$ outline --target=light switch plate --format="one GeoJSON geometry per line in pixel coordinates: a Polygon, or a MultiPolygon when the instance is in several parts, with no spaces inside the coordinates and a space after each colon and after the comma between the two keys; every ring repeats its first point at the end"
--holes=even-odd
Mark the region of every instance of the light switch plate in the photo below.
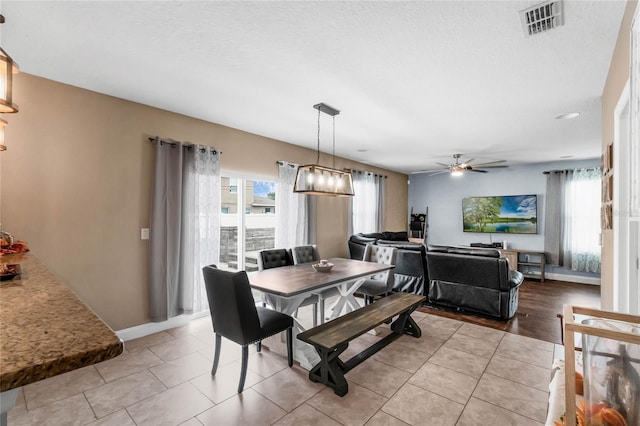
{"type": "Polygon", "coordinates": [[[143,240],[148,240],[149,238],[149,228],[141,228],[141,233],[140,233],[142,241],[143,240]]]}

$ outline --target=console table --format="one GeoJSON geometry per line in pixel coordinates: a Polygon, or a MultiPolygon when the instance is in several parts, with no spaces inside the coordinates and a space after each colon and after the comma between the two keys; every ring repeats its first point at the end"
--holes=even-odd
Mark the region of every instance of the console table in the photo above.
{"type": "Polygon", "coordinates": [[[546,260],[544,252],[508,249],[498,249],[503,257],[509,260],[510,269],[522,272],[525,277],[539,279],[543,283],[545,279],[545,266],[546,260]]]}

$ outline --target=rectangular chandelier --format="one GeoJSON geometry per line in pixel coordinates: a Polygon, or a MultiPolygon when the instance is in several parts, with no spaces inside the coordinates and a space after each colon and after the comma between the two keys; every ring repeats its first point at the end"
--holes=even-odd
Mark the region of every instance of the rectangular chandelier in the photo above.
{"type": "Polygon", "coordinates": [[[350,196],[354,195],[352,176],[350,172],[343,171],[314,164],[300,166],[297,171],[294,192],[312,195],[326,195],[339,197],[350,196]]]}
{"type": "Polygon", "coordinates": [[[339,170],[335,168],[335,116],[341,112],[323,103],[320,103],[313,106],[318,112],[318,116],[317,163],[319,163],[320,155],[320,113],[322,112],[333,117],[333,168],[322,166],[318,164],[310,164],[298,167],[294,188],[294,192],[312,195],[319,195],[341,197],[354,195],[352,176],[350,172],[339,170]]]}

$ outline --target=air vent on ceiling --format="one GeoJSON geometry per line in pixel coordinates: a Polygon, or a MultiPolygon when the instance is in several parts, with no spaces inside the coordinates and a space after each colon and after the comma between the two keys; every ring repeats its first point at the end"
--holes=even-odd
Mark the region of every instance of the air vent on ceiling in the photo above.
{"type": "Polygon", "coordinates": [[[520,11],[520,15],[524,32],[526,37],[545,32],[557,27],[563,25],[562,0],[557,0],[553,1],[548,1],[520,11]]]}

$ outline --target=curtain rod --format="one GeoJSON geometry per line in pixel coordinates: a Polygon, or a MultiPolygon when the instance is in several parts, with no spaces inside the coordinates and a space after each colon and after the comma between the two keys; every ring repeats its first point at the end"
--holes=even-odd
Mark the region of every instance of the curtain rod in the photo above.
{"type": "Polygon", "coordinates": [[[292,168],[296,168],[299,166],[296,164],[287,162],[287,161],[282,160],[278,160],[277,159],[276,164],[280,166],[287,165],[292,168]]]}
{"type": "Polygon", "coordinates": [[[597,170],[601,168],[599,167],[589,167],[587,168],[571,169],[557,170],[543,171],[542,173],[546,175],[553,173],[565,173],[570,172],[576,170],[597,170]]]}
{"type": "MultiPolygon", "coordinates": [[[[148,141],[154,143],[152,142],[156,142],[156,138],[162,144],[169,144],[173,147],[174,147],[179,143],[175,142],[169,142],[161,140],[160,138],[148,137],[148,141]]],[[[189,143],[185,143],[182,145],[188,149],[192,149],[196,144],[189,143]]],[[[212,153],[215,154],[222,154],[222,151],[218,151],[218,150],[212,147],[208,147],[210,148],[212,153]]],[[[204,148],[200,148],[200,152],[206,152],[206,148],[202,147],[204,148]]]]}
{"type": "Polygon", "coordinates": [[[379,174],[369,171],[358,170],[356,169],[345,168],[344,170],[349,171],[352,173],[357,173],[362,174],[360,173],[370,174],[375,176],[379,176],[385,178],[385,179],[389,177],[388,176],[379,174]]]}

